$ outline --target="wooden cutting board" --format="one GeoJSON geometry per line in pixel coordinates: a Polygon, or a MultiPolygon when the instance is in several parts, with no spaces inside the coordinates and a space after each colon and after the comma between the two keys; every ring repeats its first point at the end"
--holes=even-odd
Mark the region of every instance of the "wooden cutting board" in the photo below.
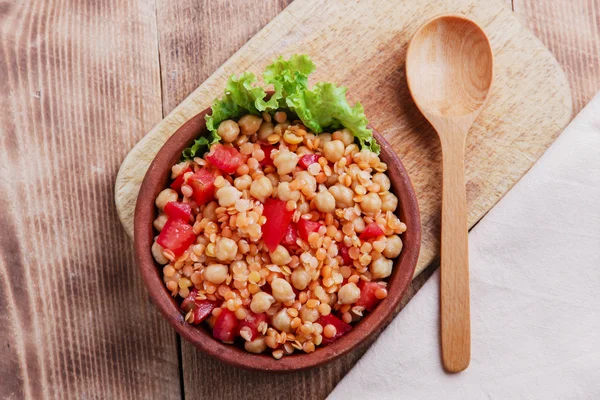
{"type": "Polygon", "coordinates": [[[138,191],[149,164],[164,142],[187,120],[211,105],[212,101],[221,95],[227,78],[232,74],[250,70],[259,76],[264,67],[279,55],[288,56],[294,53],[308,53],[317,65],[317,70],[310,82],[331,81],[348,87],[348,97],[354,101],[361,100],[371,124],[386,138],[397,152],[409,173],[419,200],[422,219],[422,248],[415,276],[436,258],[439,247],[441,189],[441,153],[436,134],[416,108],[407,89],[404,64],[408,41],[423,22],[440,13],[457,13],[464,14],[480,23],[490,38],[495,58],[495,79],[488,105],[482,112],[468,135],[466,155],[466,180],[469,226],[473,226],[527,171],[559,134],[571,117],[571,94],[564,74],[552,55],[531,32],[524,28],[510,10],[498,1],[459,0],[451,2],[428,0],[387,1],[383,0],[341,1],[296,0],[266,26],[192,93],[133,148],[123,162],[116,180],[115,199],[120,219],[131,237],[133,230],[133,215],[138,191]]]}

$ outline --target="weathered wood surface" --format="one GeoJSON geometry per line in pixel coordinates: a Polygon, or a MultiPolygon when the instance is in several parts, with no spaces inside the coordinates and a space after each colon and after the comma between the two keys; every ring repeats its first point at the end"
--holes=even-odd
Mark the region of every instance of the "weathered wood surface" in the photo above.
{"type": "Polygon", "coordinates": [[[585,106],[600,89],[600,0],[514,0],[514,12],[519,18],[550,50],[556,58],[567,76],[573,95],[573,111],[575,115],[585,106]]]}
{"type": "Polygon", "coordinates": [[[0,187],[2,211],[0,215],[0,399],[180,398],[179,373],[175,333],[148,302],[146,292],[135,268],[131,243],[119,223],[113,199],[114,178],[125,153],[162,117],[154,1],[117,0],[66,2],[46,0],[40,1],[0,2],[1,51],[0,56],[0,187]]]}
{"type": "MultiPolygon", "coordinates": [[[[161,108],[167,114],[212,73],[287,4],[281,0],[227,1],[114,1],[30,1],[0,1],[0,157],[0,184],[2,207],[0,238],[0,346],[4,349],[0,361],[0,398],[180,398],[180,382],[184,385],[186,398],[324,398],[367,348],[369,344],[323,368],[278,377],[228,368],[183,344],[183,381],[177,377],[177,346],[173,332],[149,303],[134,266],[130,243],[118,223],[112,200],[113,179],[126,152],[162,117],[161,108]]],[[[576,112],[600,89],[598,0],[513,0],[517,16],[534,31],[559,60],[571,84],[576,112]]],[[[414,281],[406,302],[433,271],[431,266],[414,281]]]]}

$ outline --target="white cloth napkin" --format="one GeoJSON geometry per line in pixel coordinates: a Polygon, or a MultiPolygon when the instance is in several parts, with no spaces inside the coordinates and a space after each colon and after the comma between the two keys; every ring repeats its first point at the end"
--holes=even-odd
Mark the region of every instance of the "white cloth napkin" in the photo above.
{"type": "Polygon", "coordinates": [[[600,399],[600,93],[575,119],[535,165],[479,223],[470,233],[472,356],[469,368],[458,374],[445,374],[441,365],[439,335],[439,275],[437,271],[330,395],[333,399],[600,399]]]}

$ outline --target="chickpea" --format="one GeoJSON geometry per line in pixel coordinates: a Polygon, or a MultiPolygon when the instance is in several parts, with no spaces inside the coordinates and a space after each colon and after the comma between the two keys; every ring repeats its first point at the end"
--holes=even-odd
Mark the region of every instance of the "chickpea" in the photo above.
{"type": "Polygon", "coordinates": [[[153,221],[153,225],[156,230],[160,232],[162,230],[168,219],[168,216],[164,213],[161,212],[157,218],[153,221]]]}
{"type": "Polygon", "coordinates": [[[232,143],[238,136],[240,132],[240,127],[235,121],[231,120],[225,120],[220,123],[217,132],[220,137],[227,143],[232,143]]]}
{"type": "Polygon", "coordinates": [[[227,266],[222,264],[213,264],[208,266],[204,270],[204,279],[209,282],[217,285],[222,283],[226,280],[228,271],[229,270],[227,266]]]}
{"type": "Polygon", "coordinates": [[[389,191],[391,186],[391,184],[390,180],[386,174],[379,172],[375,174],[374,174],[372,178],[372,182],[379,184],[383,192],[384,191],[389,191]]]}
{"type": "Polygon", "coordinates": [[[155,201],[156,206],[161,210],[163,210],[165,205],[169,202],[178,200],[178,194],[175,190],[168,188],[163,190],[158,194],[158,195],[155,201]]]}
{"type": "Polygon", "coordinates": [[[340,140],[332,140],[332,141],[325,143],[323,147],[323,154],[327,160],[333,163],[337,162],[339,160],[344,156],[344,152],[345,148],[344,143],[340,140]]]}
{"type": "Polygon", "coordinates": [[[356,284],[351,282],[346,284],[341,287],[338,293],[338,302],[341,304],[352,304],[357,302],[360,297],[361,293],[360,289],[356,285],[356,284]]]}
{"type": "Polygon", "coordinates": [[[318,193],[314,198],[314,203],[316,208],[320,211],[326,213],[332,213],[335,209],[336,203],[335,199],[329,191],[324,190],[318,193]]]}
{"type": "Polygon", "coordinates": [[[316,191],[317,186],[315,177],[310,174],[309,172],[305,171],[300,171],[295,174],[294,177],[297,180],[304,183],[300,186],[304,194],[313,193],[316,191]]]}
{"type": "Polygon", "coordinates": [[[291,280],[294,287],[299,290],[303,290],[307,287],[311,280],[310,276],[303,267],[299,267],[294,269],[291,275],[291,280]]]}
{"type": "Polygon", "coordinates": [[[371,274],[373,279],[382,279],[387,277],[391,275],[393,264],[392,260],[388,259],[384,257],[381,257],[376,260],[372,262],[370,268],[371,274]]]}
{"type": "Polygon", "coordinates": [[[274,129],[274,125],[272,123],[268,122],[263,122],[260,127],[258,131],[258,140],[265,141],[266,141],[268,137],[272,134],[273,134],[274,129]]]}
{"type": "Polygon", "coordinates": [[[345,128],[343,130],[337,131],[332,134],[332,138],[335,140],[339,140],[343,142],[344,146],[347,146],[353,143],[354,143],[354,137],[352,133],[349,129],[345,128]]]}
{"type": "Polygon", "coordinates": [[[382,209],[382,201],[378,194],[374,193],[369,193],[364,195],[361,203],[360,203],[362,211],[367,214],[374,214],[382,209]]]}
{"type": "Polygon", "coordinates": [[[202,213],[203,217],[209,219],[207,220],[215,221],[217,218],[216,210],[217,206],[217,202],[213,201],[212,201],[206,205],[202,213]]]}
{"type": "Polygon", "coordinates": [[[285,112],[281,111],[277,111],[274,116],[275,121],[278,123],[282,123],[286,121],[287,119],[287,115],[285,112]]]}
{"type": "Polygon", "coordinates": [[[284,308],[277,313],[272,317],[272,324],[275,329],[288,333],[290,333],[291,329],[290,325],[292,320],[291,316],[287,313],[287,309],[284,308]]]}
{"type": "Polygon", "coordinates": [[[161,246],[155,241],[152,246],[151,249],[152,254],[154,258],[159,264],[164,265],[168,264],[169,260],[163,255],[163,247],[161,246]]]}
{"type": "Polygon", "coordinates": [[[228,185],[222,187],[216,191],[215,195],[218,201],[220,206],[225,207],[229,207],[233,206],[238,199],[243,195],[239,190],[232,186],[228,185]]]}
{"type": "Polygon", "coordinates": [[[248,114],[243,116],[239,119],[238,124],[242,134],[250,136],[256,133],[259,129],[263,121],[261,117],[252,114],[248,114]]]}
{"type": "Polygon", "coordinates": [[[241,191],[248,189],[251,185],[253,181],[250,175],[242,175],[234,180],[234,184],[235,188],[241,191]]]}
{"type": "Polygon", "coordinates": [[[295,294],[290,283],[285,280],[281,278],[275,278],[271,283],[272,293],[273,297],[278,301],[284,303],[284,302],[293,301],[295,298],[295,294]]]}
{"type": "Polygon", "coordinates": [[[305,305],[304,304],[300,310],[299,315],[303,323],[304,322],[312,322],[310,323],[317,321],[320,315],[320,314],[317,308],[312,308],[314,309],[309,308],[305,305]]]}
{"type": "Polygon", "coordinates": [[[332,135],[328,133],[322,133],[318,135],[319,143],[319,148],[323,149],[326,143],[328,143],[332,141],[332,135]]]}
{"type": "Polygon", "coordinates": [[[255,313],[262,313],[267,311],[271,306],[271,305],[275,303],[275,298],[267,293],[260,291],[253,295],[252,300],[250,306],[251,311],[255,313]]]}
{"type": "Polygon", "coordinates": [[[280,200],[285,201],[298,201],[300,197],[300,192],[296,190],[292,191],[289,187],[289,183],[287,182],[282,182],[278,185],[277,190],[277,196],[280,200]]]}
{"type": "Polygon", "coordinates": [[[383,212],[391,211],[395,211],[397,207],[398,203],[398,199],[393,193],[389,192],[381,196],[381,204],[382,202],[381,208],[383,212]]]}
{"type": "Polygon", "coordinates": [[[400,253],[403,247],[403,243],[401,239],[398,235],[391,235],[393,236],[388,236],[386,242],[385,247],[382,253],[386,258],[391,259],[396,258],[400,253]]]}
{"type": "Polygon", "coordinates": [[[252,182],[250,189],[250,194],[255,198],[262,202],[264,202],[273,192],[273,186],[271,181],[266,176],[262,176],[256,180],[252,182]]]}
{"type": "Polygon", "coordinates": [[[379,157],[374,153],[366,149],[364,149],[359,152],[355,153],[353,156],[353,158],[357,163],[362,161],[367,163],[370,165],[374,165],[375,163],[379,163],[380,161],[379,157]]]}
{"type": "Polygon", "coordinates": [[[336,202],[336,206],[340,208],[345,208],[354,206],[354,202],[353,198],[354,194],[353,190],[340,183],[338,183],[329,188],[329,191],[333,196],[336,202]]]}
{"type": "Polygon", "coordinates": [[[277,169],[278,175],[284,175],[292,173],[298,162],[298,156],[294,153],[290,151],[283,150],[278,151],[273,160],[273,162],[277,169]]]}
{"type": "Polygon", "coordinates": [[[215,252],[215,257],[221,261],[233,261],[235,258],[238,250],[238,246],[236,242],[231,239],[225,237],[221,237],[216,243],[215,252]]]}
{"type": "Polygon", "coordinates": [[[247,341],[244,343],[244,347],[246,351],[251,352],[249,353],[259,354],[263,352],[267,349],[267,346],[265,342],[265,336],[261,336],[251,341],[247,341]]]}
{"type": "Polygon", "coordinates": [[[270,254],[271,262],[272,262],[277,265],[281,266],[289,264],[291,262],[291,258],[289,253],[287,249],[283,246],[282,245],[278,245],[276,249],[271,253],[270,254]]]}

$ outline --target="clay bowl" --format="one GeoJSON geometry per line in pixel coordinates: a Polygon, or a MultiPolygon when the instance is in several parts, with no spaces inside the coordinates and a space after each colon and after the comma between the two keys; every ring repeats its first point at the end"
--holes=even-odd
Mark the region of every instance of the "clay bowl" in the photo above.
{"type": "Polygon", "coordinates": [[[269,354],[256,355],[246,352],[243,348],[223,343],[214,339],[206,326],[193,326],[185,322],[176,300],[172,298],[161,280],[162,269],[154,260],[151,254],[151,247],[155,233],[152,223],[156,216],[154,200],[160,191],[166,187],[170,176],[170,167],[180,159],[182,151],[192,143],[195,138],[207,133],[204,116],[211,110],[207,109],[189,120],[175,132],[159,151],[148,169],[140,190],[136,206],[134,222],[134,240],[137,262],[145,284],[152,300],[164,316],[180,335],[199,349],[216,358],[234,366],[263,371],[288,371],[304,369],[324,364],[350,351],[388,324],[394,316],[404,293],[411,281],[416,265],[420,247],[421,234],[420,219],[417,200],[409,177],[401,162],[384,138],[374,131],[375,138],[381,147],[381,159],[387,163],[393,192],[399,199],[398,215],[408,228],[402,236],[404,247],[399,257],[395,260],[394,271],[389,279],[388,296],[347,334],[328,346],[319,348],[311,354],[299,353],[276,360],[269,354]]]}

